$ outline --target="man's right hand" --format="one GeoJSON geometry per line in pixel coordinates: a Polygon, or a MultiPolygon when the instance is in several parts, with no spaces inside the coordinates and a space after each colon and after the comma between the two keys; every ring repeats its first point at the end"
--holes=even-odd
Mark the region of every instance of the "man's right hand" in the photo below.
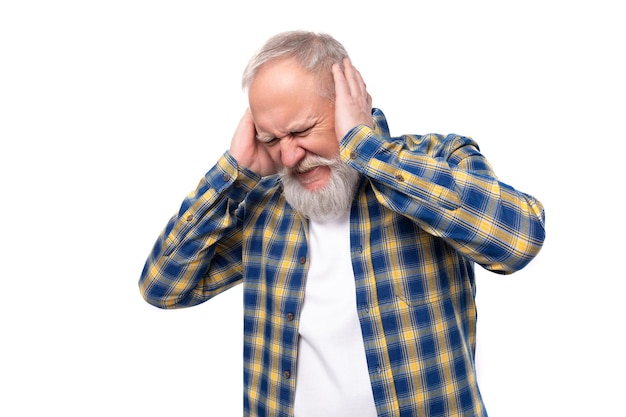
{"type": "Polygon", "coordinates": [[[253,118],[249,109],[247,109],[240,121],[231,141],[230,152],[240,166],[246,167],[261,176],[267,176],[277,173],[277,168],[268,151],[265,145],[256,139],[256,132],[253,118]]]}

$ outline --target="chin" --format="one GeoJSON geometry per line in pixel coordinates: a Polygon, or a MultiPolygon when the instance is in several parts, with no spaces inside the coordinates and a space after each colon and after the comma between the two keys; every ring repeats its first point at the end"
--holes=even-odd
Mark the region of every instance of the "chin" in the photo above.
{"type": "Polygon", "coordinates": [[[334,170],[329,170],[327,175],[304,183],[297,177],[284,172],[282,176],[283,190],[286,200],[294,209],[310,219],[322,221],[335,218],[348,211],[351,205],[359,178],[358,172],[342,163],[338,163],[334,170]]]}
{"type": "Polygon", "coordinates": [[[305,190],[312,192],[315,192],[324,188],[325,188],[329,181],[327,177],[323,179],[318,179],[311,181],[304,182],[300,182],[301,187],[305,190]]]}

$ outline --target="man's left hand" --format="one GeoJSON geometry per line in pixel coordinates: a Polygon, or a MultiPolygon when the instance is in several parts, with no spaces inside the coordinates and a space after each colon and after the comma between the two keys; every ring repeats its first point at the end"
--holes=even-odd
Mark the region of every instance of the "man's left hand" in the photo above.
{"type": "Polygon", "coordinates": [[[339,64],[333,64],[332,70],[335,87],[335,128],[337,137],[339,141],[353,128],[358,125],[363,124],[373,128],[373,123],[371,114],[372,106],[372,99],[367,91],[365,83],[361,76],[360,72],[354,67],[349,59],[345,58],[343,62],[343,70],[339,64]]]}

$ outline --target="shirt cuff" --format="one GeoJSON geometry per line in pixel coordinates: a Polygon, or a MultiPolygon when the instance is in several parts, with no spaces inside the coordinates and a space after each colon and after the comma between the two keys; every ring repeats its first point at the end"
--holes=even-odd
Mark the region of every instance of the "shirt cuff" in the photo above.
{"type": "Polygon", "coordinates": [[[343,160],[350,164],[355,163],[358,165],[367,165],[370,160],[380,151],[380,138],[375,130],[366,125],[361,124],[356,126],[349,131],[340,142],[340,154],[343,160]]]}
{"type": "Polygon", "coordinates": [[[216,169],[209,171],[206,175],[206,179],[208,183],[213,184],[217,192],[226,194],[229,199],[239,202],[243,200],[248,193],[259,183],[261,177],[249,169],[245,167],[240,166],[231,154],[227,150],[217,162],[216,169]]]}

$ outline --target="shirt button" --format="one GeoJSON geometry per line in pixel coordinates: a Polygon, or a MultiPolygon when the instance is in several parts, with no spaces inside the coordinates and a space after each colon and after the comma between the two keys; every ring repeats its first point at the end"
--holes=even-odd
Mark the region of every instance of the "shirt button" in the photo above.
{"type": "Polygon", "coordinates": [[[191,215],[189,215],[186,217],[186,221],[189,222],[193,220],[193,215],[189,214],[191,215]]]}
{"type": "Polygon", "coordinates": [[[290,321],[294,320],[294,316],[295,317],[293,313],[289,312],[291,313],[288,313],[286,317],[288,321],[290,321]]]}
{"type": "Polygon", "coordinates": [[[283,373],[284,377],[287,379],[289,379],[291,376],[291,372],[289,370],[285,370],[283,373]]]}
{"type": "Polygon", "coordinates": [[[353,151],[350,154],[350,158],[354,160],[355,159],[357,159],[357,152],[353,151]]]}
{"type": "Polygon", "coordinates": [[[231,178],[229,174],[224,174],[223,177],[222,176],[224,182],[226,182],[230,181],[230,177],[231,178]]]}
{"type": "Polygon", "coordinates": [[[306,263],[306,259],[304,256],[299,258],[299,263],[303,265],[304,264],[306,263]]]}
{"type": "Polygon", "coordinates": [[[402,182],[404,181],[404,177],[400,174],[399,174],[395,176],[396,180],[400,181],[398,182],[402,182]]]}

